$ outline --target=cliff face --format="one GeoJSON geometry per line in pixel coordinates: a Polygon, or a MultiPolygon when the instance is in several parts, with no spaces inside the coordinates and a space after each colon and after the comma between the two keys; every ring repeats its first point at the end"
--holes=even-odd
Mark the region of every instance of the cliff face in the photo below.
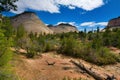
{"type": "Polygon", "coordinates": [[[120,17],[112,19],[111,19],[108,24],[107,27],[110,28],[120,28],[120,17]]]}
{"type": "Polygon", "coordinates": [[[14,27],[16,28],[22,25],[23,25],[25,29],[27,32],[31,32],[41,34],[39,33],[43,34],[45,33],[46,34],[53,34],[53,31],[48,28],[38,17],[37,15],[36,17],[36,14],[32,12],[24,12],[24,13],[17,15],[11,18],[11,22],[14,27]]]}
{"type": "Polygon", "coordinates": [[[78,32],[77,28],[76,27],[69,24],[66,24],[62,23],[60,24],[55,26],[49,25],[48,27],[52,30],[53,30],[54,33],[61,33],[74,32],[78,32]]]}

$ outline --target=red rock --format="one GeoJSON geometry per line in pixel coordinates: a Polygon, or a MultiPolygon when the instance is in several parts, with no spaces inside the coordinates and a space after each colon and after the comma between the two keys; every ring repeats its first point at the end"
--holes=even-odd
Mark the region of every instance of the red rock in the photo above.
{"type": "Polygon", "coordinates": [[[111,19],[108,24],[107,26],[108,28],[112,28],[119,27],[120,29],[120,17],[112,19],[111,19]]]}

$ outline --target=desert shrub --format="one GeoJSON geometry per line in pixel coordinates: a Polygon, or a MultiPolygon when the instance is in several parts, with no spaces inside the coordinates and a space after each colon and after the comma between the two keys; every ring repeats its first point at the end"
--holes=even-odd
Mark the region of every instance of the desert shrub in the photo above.
{"type": "Polygon", "coordinates": [[[116,63],[118,58],[112,53],[109,51],[110,50],[105,47],[102,47],[98,49],[87,49],[89,50],[88,53],[84,53],[82,54],[82,58],[87,61],[91,62],[98,65],[103,65],[112,64],[116,63]]]}
{"type": "Polygon", "coordinates": [[[62,53],[66,55],[71,55],[71,56],[75,55],[75,50],[77,47],[77,41],[71,36],[67,38],[65,37],[66,38],[62,39],[61,44],[61,46],[58,51],[60,53],[62,53]]]}
{"type": "Polygon", "coordinates": [[[83,43],[77,40],[72,37],[68,37],[70,38],[65,38],[62,40],[60,49],[57,51],[60,53],[70,56],[78,58],[81,58],[89,62],[99,65],[104,65],[116,63],[118,59],[118,57],[117,57],[109,51],[109,49],[100,45],[101,44],[96,41],[94,43],[95,44],[93,48],[93,43],[91,42],[89,42],[83,43]]]}
{"type": "Polygon", "coordinates": [[[53,51],[55,48],[54,49],[55,45],[52,41],[46,41],[46,42],[44,46],[44,52],[53,51]]]}
{"type": "Polygon", "coordinates": [[[55,40],[45,40],[45,42],[43,46],[43,52],[46,52],[58,50],[57,49],[59,43],[55,40]]]}
{"type": "Polygon", "coordinates": [[[28,58],[32,58],[37,54],[35,50],[33,48],[29,48],[26,54],[27,59],[28,58]]]}
{"type": "Polygon", "coordinates": [[[42,52],[54,51],[58,49],[59,48],[57,48],[59,44],[59,40],[58,42],[55,38],[54,39],[52,35],[47,35],[45,36],[40,36],[38,39],[38,43],[41,49],[41,53],[42,52]]]}
{"type": "Polygon", "coordinates": [[[0,57],[0,66],[5,66],[12,58],[12,51],[8,48],[4,50],[4,53],[0,53],[1,54],[0,57]]]}

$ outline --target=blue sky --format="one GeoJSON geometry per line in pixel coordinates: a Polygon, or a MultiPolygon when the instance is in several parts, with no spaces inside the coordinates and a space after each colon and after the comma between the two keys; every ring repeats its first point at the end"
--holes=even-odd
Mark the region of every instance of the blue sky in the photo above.
{"type": "Polygon", "coordinates": [[[40,19],[46,24],[52,24],[54,25],[59,24],[63,22],[65,23],[69,23],[76,26],[79,30],[83,30],[85,27],[88,30],[96,29],[96,27],[100,27],[101,29],[105,27],[110,19],[115,18],[119,16],[120,16],[120,9],[119,11],[120,5],[120,0],[20,0],[16,3],[18,6],[18,11],[11,11],[11,13],[2,13],[7,16],[12,16],[21,13],[25,11],[31,11],[36,12],[40,19]]]}

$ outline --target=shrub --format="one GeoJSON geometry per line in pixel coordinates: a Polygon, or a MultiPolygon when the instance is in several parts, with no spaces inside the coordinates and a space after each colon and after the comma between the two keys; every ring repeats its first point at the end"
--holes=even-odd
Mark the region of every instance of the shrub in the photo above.
{"type": "Polygon", "coordinates": [[[26,57],[27,55],[27,58],[32,58],[37,54],[36,51],[31,48],[27,51],[26,57]]]}
{"type": "MultiPolygon", "coordinates": [[[[78,58],[81,58],[89,62],[99,65],[104,65],[116,63],[118,61],[118,57],[117,57],[109,51],[109,49],[105,47],[99,45],[100,46],[96,48],[92,47],[94,45],[92,45],[93,43],[89,42],[83,43],[77,40],[72,37],[68,37],[70,38],[65,38],[62,40],[62,44],[58,52],[66,55],[78,58]]],[[[98,45],[95,46],[96,47],[98,45]]],[[[95,44],[97,43],[94,43],[95,44]]]]}
{"type": "Polygon", "coordinates": [[[59,44],[59,40],[58,42],[55,38],[53,39],[52,37],[54,36],[48,35],[44,36],[40,36],[38,39],[38,43],[40,47],[41,51],[41,52],[45,52],[57,50],[59,48],[57,48],[59,44]]]}
{"type": "Polygon", "coordinates": [[[112,64],[116,63],[118,58],[112,53],[109,51],[110,50],[105,47],[102,47],[98,50],[96,50],[96,60],[94,60],[95,63],[99,65],[103,65],[106,64],[104,65],[108,64],[112,64]]]}
{"type": "Polygon", "coordinates": [[[68,38],[66,38],[62,39],[61,46],[59,50],[57,51],[60,53],[62,53],[66,55],[71,55],[72,56],[76,53],[75,50],[77,47],[77,41],[71,36],[68,38]]]}
{"type": "Polygon", "coordinates": [[[5,66],[12,58],[12,51],[9,49],[5,49],[4,53],[1,54],[0,59],[0,66],[5,66]]]}

